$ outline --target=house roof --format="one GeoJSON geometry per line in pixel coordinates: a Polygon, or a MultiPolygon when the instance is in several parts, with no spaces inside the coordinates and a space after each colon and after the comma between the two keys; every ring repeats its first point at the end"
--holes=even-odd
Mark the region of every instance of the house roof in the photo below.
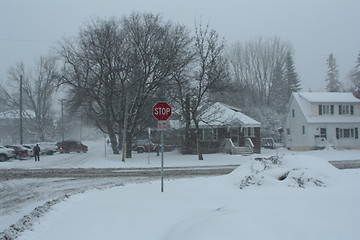
{"type": "Polygon", "coordinates": [[[292,94],[292,98],[297,101],[308,123],[354,123],[359,122],[358,118],[351,115],[334,115],[330,117],[325,117],[323,116],[313,115],[311,111],[313,109],[311,108],[312,104],[360,104],[360,99],[355,98],[352,93],[348,92],[297,92],[292,94]]]}
{"type": "Polygon", "coordinates": [[[360,103],[360,99],[356,98],[355,98],[353,94],[349,92],[301,92],[297,93],[293,93],[298,95],[306,100],[310,102],[319,103],[360,103]]]}
{"type": "Polygon", "coordinates": [[[201,127],[210,126],[222,126],[226,125],[235,126],[256,127],[260,127],[261,123],[249,117],[241,112],[240,109],[218,102],[216,102],[207,108],[206,110],[201,113],[200,118],[201,120],[199,124],[201,127]]]}

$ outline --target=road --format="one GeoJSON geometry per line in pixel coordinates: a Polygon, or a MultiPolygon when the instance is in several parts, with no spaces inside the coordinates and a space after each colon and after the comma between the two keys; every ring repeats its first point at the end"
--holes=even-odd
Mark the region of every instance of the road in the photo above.
{"type": "Polygon", "coordinates": [[[348,160],[344,161],[340,160],[333,160],[328,162],[332,164],[332,165],[339,169],[349,169],[360,168],[360,160],[348,160]]]}
{"type": "MultiPolygon", "coordinates": [[[[159,166],[154,168],[71,168],[67,169],[61,168],[35,169],[14,168],[10,169],[0,169],[0,180],[35,178],[102,178],[125,177],[154,177],[159,176],[160,172],[159,166]]],[[[184,167],[164,167],[164,176],[172,178],[205,176],[220,175],[229,173],[240,165],[221,165],[219,166],[184,167]]]]}

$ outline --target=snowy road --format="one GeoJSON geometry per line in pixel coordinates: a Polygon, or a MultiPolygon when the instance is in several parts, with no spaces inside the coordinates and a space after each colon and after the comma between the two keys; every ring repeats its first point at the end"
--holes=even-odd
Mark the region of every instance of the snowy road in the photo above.
{"type": "MultiPolygon", "coordinates": [[[[123,177],[155,177],[160,175],[160,168],[156,167],[151,168],[82,168],[68,169],[60,168],[38,169],[25,169],[21,168],[15,169],[0,169],[0,180],[35,178],[100,178],[123,177]]],[[[203,176],[220,175],[229,173],[240,165],[221,165],[216,167],[212,166],[184,167],[168,167],[164,168],[164,175],[171,178],[184,177],[203,176]]]]}

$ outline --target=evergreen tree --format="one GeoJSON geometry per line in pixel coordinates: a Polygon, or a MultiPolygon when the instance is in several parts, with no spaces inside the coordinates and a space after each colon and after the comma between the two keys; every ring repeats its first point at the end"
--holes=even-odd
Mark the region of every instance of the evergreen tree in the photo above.
{"type": "Polygon", "coordinates": [[[335,57],[334,58],[333,54],[330,54],[327,60],[327,64],[328,68],[326,82],[326,90],[329,92],[337,92],[341,91],[341,84],[339,80],[339,76],[338,65],[337,65],[335,57]]]}
{"type": "Polygon", "coordinates": [[[357,59],[355,68],[351,71],[350,76],[350,78],[352,85],[351,87],[355,89],[356,88],[360,89],[360,51],[357,58],[357,59]]]}
{"type": "Polygon", "coordinates": [[[272,84],[269,95],[269,106],[278,113],[282,113],[285,111],[285,107],[289,99],[285,90],[284,92],[284,88],[287,84],[284,83],[285,79],[284,71],[283,66],[279,61],[277,61],[275,67],[272,78],[272,84]]]}
{"type": "Polygon", "coordinates": [[[286,91],[287,96],[287,100],[289,100],[292,93],[293,92],[297,92],[301,90],[301,84],[297,73],[295,70],[295,68],[293,58],[290,52],[288,52],[286,57],[285,64],[284,76],[287,88],[286,91]]]}

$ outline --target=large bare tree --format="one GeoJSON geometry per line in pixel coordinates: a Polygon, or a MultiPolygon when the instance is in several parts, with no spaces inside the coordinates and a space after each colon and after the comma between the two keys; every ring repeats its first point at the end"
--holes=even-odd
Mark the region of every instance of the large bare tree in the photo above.
{"type": "Polygon", "coordinates": [[[63,63],[62,76],[59,83],[69,86],[70,90],[67,102],[72,107],[73,111],[82,107],[86,116],[90,119],[104,132],[109,134],[113,151],[116,155],[119,153],[119,144],[117,135],[122,127],[122,123],[124,109],[123,92],[131,68],[128,57],[126,55],[127,48],[123,37],[120,30],[119,21],[113,18],[107,20],[95,19],[82,29],[76,38],[63,40],[60,44],[59,49],[59,54],[63,63]]]}
{"type": "MultiPolygon", "coordinates": [[[[84,29],[80,33],[78,37],[71,40],[63,41],[59,52],[64,62],[63,75],[61,83],[71,86],[71,101],[74,106],[85,106],[88,114],[104,132],[109,133],[114,153],[119,153],[119,145],[126,140],[128,146],[131,146],[131,139],[142,129],[148,126],[151,115],[151,108],[156,100],[162,87],[170,81],[174,72],[179,71],[184,67],[184,58],[185,50],[190,41],[187,31],[183,26],[173,24],[169,22],[164,22],[160,15],[148,14],[141,14],[135,12],[118,20],[114,18],[107,20],[97,19],[93,21],[84,29]]],[[[127,151],[127,155],[131,156],[131,151],[127,151]]]]}

